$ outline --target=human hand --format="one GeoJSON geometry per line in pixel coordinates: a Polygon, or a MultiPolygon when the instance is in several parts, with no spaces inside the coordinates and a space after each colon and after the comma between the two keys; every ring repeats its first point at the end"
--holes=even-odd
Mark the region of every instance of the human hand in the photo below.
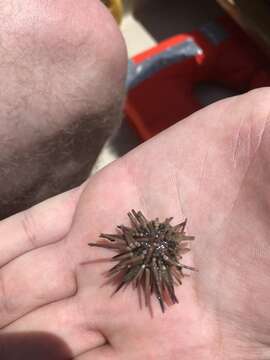
{"type": "MultiPolygon", "coordinates": [[[[268,102],[270,93],[267,88],[216,103],[198,112],[144,144],[90,178],[85,187],[49,200],[27,212],[19,214],[0,223],[1,249],[1,329],[2,345],[8,336],[49,334],[68,346],[68,350],[54,359],[74,358],[79,360],[170,359],[196,360],[239,359],[261,360],[269,357],[270,338],[268,328],[270,313],[268,295],[270,260],[268,214],[269,210],[268,181],[269,174],[268,157],[269,149],[268,102]],[[98,248],[88,248],[87,243],[96,240],[101,232],[114,232],[116,224],[127,223],[126,213],[132,208],[141,209],[148,218],[175,216],[175,223],[188,217],[188,233],[196,236],[191,252],[185,256],[185,264],[197,266],[199,272],[184,279],[182,286],[175,289],[180,304],[168,307],[164,315],[153,298],[153,319],[146,308],[140,309],[136,292],[130,287],[111,298],[112,286],[101,286],[104,281],[103,273],[111,264],[97,260],[111,256],[110,251],[98,248]]],[[[5,352],[12,351],[6,340],[5,352]]]]}

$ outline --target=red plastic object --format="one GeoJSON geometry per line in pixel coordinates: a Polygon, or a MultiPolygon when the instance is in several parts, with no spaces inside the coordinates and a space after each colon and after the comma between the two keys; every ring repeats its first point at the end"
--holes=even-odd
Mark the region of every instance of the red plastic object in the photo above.
{"type": "Polygon", "coordinates": [[[132,58],[134,64],[139,65],[157,56],[168,49],[191,40],[202,50],[194,56],[163,68],[128,91],[125,107],[125,112],[128,119],[138,132],[142,140],[146,140],[195,111],[203,107],[193,94],[193,89],[199,82],[208,82],[223,85],[237,92],[241,92],[258,87],[270,85],[270,69],[267,63],[267,58],[238,26],[229,19],[223,18],[215,23],[222,28],[225,34],[224,38],[219,41],[212,41],[210,36],[206,36],[205,31],[195,31],[191,33],[177,35],[162,42],[153,48],[132,58]]]}

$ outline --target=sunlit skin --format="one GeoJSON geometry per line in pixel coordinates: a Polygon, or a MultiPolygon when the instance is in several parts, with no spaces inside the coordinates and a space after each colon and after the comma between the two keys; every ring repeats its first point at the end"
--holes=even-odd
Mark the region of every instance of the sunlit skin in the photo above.
{"type": "MultiPolygon", "coordinates": [[[[270,142],[269,121],[270,89],[262,89],[216,103],[196,113],[127,154],[98,173],[77,189],[46,201],[29,210],[2,221],[0,225],[0,277],[1,281],[0,294],[0,342],[9,333],[11,337],[26,332],[33,334],[40,332],[54,335],[68,346],[73,358],[83,360],[138,360],[145,359],[166,360],[170,359],[193,360],[264,360],[270,357],[270,333],[269,329],[270,311],[269,281],[270,273],[269,218],[270,209],[269,186],[269,146],[270,142]],[[96,259],[112,257],[111,250],[87,246],[89,242],[96,242],[100,233],[113,233],[116,225],[127,223],[126,213],[132,208],[141,210],[149,218],[174,216],[177,220],[188,218],[187,232],[195,236],[191,251],[185,257],[185,263],[200,270],[183,280],[183,285],[175,288],[179,303],[168,308],[163,315],[157,301],[153,301],[154,318],[151,318],[146,308],[140,309],[137,296],[131,286],[111,297],[112,286],[100,286],[104,280],[103,274],[111,265],[96,259]]],[[[5,342],[6,351],[12,351],[10,343],[5,342]]]]}

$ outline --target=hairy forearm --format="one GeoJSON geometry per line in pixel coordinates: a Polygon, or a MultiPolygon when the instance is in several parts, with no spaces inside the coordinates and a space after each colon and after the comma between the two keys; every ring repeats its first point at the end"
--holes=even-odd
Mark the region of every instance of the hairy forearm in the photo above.
{"type": "Polygon", "coordinates": [[[113,21],[98,2],[89,3],[83,0],[80,6],[71,0],[68,5],[60,1],[42,3],[30,0],[26,2],[7,0],[0,2],[2,21],[0,25],[1,36],[0,61],[0,210],[1,218],[28,207],[40,201],[81,183],[87,176],[103,144],[119,123],[124,92],[125,62],[125,47],[113,21]],[[104,37],[100,38],[97,22],[103,20],[107,24],[103,29],[104,37]],[[110,45],[109,33],[115,38],[115,44],[110,45]]]}

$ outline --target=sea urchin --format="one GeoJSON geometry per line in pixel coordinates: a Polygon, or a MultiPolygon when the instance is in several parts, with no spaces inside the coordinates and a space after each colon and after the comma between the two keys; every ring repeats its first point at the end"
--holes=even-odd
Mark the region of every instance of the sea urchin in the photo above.
{"type": "Polygon", "coordinates": [[[144,293],[146,306],[150,306],[150,298],[151,294],[155,294],[160,304],[162,311],[165,311],[164,303],[179,303],[175,293],[174,285],[182,285],[183,269],[196,270],[181,263],[182,255],[190,250],[187,246],[187,241],[194,240],[194,236],[189,236],[185,234],[185,228],[187,220],[175,226],[171,226],[172,217],[166,219],[161,223],[157,217],[155,220],[147,220],[141,211],[132,210],[128,214],[132,226],[128,227],[123,225],[117,226],[119,231],[118,234],[101,234],[100,237],[109,241],[105,241],[97,243],[89,243],[90,246],[114,249],[118,254],[112,257],[112,261],[119,262],[109,270],[106,275],[111,279],[117,278],[120,282],[114,293],[120,290],[122,287],[132,283],[134,288],[142,287],[144,293]]]}

